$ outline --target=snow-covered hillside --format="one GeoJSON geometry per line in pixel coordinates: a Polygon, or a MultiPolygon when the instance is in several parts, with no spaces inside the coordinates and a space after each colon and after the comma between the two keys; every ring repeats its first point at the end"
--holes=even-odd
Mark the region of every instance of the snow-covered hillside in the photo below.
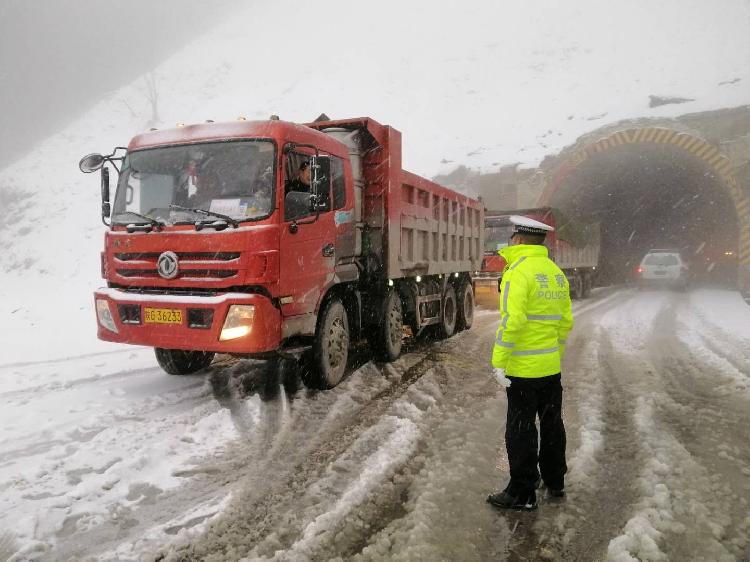
{"type": "Polygon", "coordinates": [[[0,273],[0,315],[5,321],[0,337],[4,363],[82,354],[111,348],[96,341],[90,293],[99,283],[99,252],[103,227],[99,219],[98,179],[78,172],[77,162],[83,154],[126,144],[130,137],[152,125],[168,127],[179,121],[227,120],[237,117],[264,118],[273,113],[294,121],[311,120],[322,111],[335,118],[367,114],[404,132],[404,165],[419,174],[434,175],[461,163],[486,170],[515,161],[532,165],[603,123],[636,116],[664,116],[750,103],[750,43],[746,38],[750,6],[741,0],[724,1],[720,10],[706,2],[679,0],[619,3],[588,0],[574,3],[428,2],[384,2],[368,5],[340,0],[315,3],[255,2],[213,31],[196,30],[197,40],[152,71],[158,97],[158,123],[154,123],[145,77],[109,95],[68,128],[45,141],[19,162],[0,172],[0,201],[5,211],[0,230],[0,245],[4,258],[0,273]],[[690,103],[648,108],[649,94],[694,98],[690,103]]]}

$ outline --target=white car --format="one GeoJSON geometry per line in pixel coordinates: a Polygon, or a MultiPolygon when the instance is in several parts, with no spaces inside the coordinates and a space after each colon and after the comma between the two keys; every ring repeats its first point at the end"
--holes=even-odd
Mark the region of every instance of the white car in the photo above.
{"type": "Polygon", "coordinates": [[[673,250],[651,249],[644,257],[636,271],[638,284],[639,287],[670,287],[685,290],[688,284],[688,268],[678,251],[673,250]]]}

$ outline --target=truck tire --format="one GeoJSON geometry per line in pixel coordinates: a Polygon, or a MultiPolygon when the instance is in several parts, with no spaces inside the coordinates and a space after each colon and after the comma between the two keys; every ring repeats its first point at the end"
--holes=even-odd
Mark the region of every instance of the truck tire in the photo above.
{"type": "Polygon", "coordinates": [[[403,309],[400,297],[397,291],[391,290],[384,300],[382,321],[379,325],[375,339],[375,348],[380,359],[387,362],[393,361],[400,356],[403,340],[403,309]]]}
{"type": "Polygon", "coordinates": [[[583,282],[582,276],[577,272],[573,274],[573,277],[570,284],[570,295],[572,299],[581,299],[584,293],[583,282]]]}
{"type": "Polygon", "coordinates": [[[186,375],[194,373],[208,367],[216,354],[212,352],[192,351],[159,348],[155,348],[155,355],[158,363],[164,371],[171,375],[186,375]]]}
{"type": "Polygon", "coordinates": [[[591,276],[587,274],[583,276],[582,296],[581,298],[585,299],[590,297],[591,292],[593,283],[591,276]]]}
{"type": "Polygon", "coordinates": [[[456,331],[470,329],[473,323],[474,307],[474,293],[471,283],[464,283],[459,287],[457,298],[458,304],[456,326],[456,331]]]}
{"type": "Polygon", "coordinates": [[[443,295],[441,317],[438,326],[438,338],[445,339],[451,337],[454,333],[456,328],[457,312],[455,289],[449,283],[443,295]]]}
{"type": "Polygon", "coordinates": [[[314,371],[311,375],[310,379],[313,385],[321,389],[329,389],[335,387],[343,378],[347,364],[349,347],[349,329],[347,313],[341,301],[335,298],[326,304],[321,314],[313,347],[313,361],[314,371]]]}

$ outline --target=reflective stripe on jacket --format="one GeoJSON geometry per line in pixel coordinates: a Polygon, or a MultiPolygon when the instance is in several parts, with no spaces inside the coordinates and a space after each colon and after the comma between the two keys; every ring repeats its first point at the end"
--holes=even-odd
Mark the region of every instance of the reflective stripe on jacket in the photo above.
{"type": "Polygon", "coordinates": [[[539,245],[517,245],[504,248],[499,252],[507,264],[501,283],[500,306],[501,318],[493,351],[492,361],[493,367],[502,368],[511,376],[534,378],[558,374],[561,370],[561,359],[564,353],[566,339],[573,325],[568,281],[564,274],[548,256],[547,247],[539,245]]]}

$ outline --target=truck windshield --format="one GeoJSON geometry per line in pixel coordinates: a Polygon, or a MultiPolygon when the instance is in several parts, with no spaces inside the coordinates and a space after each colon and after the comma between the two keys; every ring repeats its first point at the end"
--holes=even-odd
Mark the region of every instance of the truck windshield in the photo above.
{"type": "Polygon", "coordinates": [[[499,226],[487,227],[485,230],[485,234],[484,249],[485,253],[494,253],[501,248],[507,245],[513,232],[513,228],[512,224],[507,226],[499,226]]]}
{"type": "Polygon", "coordinates": [[[231,142],[219,142],[149,149],[133,152],[126,157],[119,180],[112,215],[112,224],[127,224],[145,222],[139,215],[169,224],[192,222],[204,216],[189,209],[200,209],[225,215],[238,221],[259,220],[268,217],[274,209],[274,144],[266,139],[231,142]],[[183,208],[172,208],[172,204],[183,208]]]}

